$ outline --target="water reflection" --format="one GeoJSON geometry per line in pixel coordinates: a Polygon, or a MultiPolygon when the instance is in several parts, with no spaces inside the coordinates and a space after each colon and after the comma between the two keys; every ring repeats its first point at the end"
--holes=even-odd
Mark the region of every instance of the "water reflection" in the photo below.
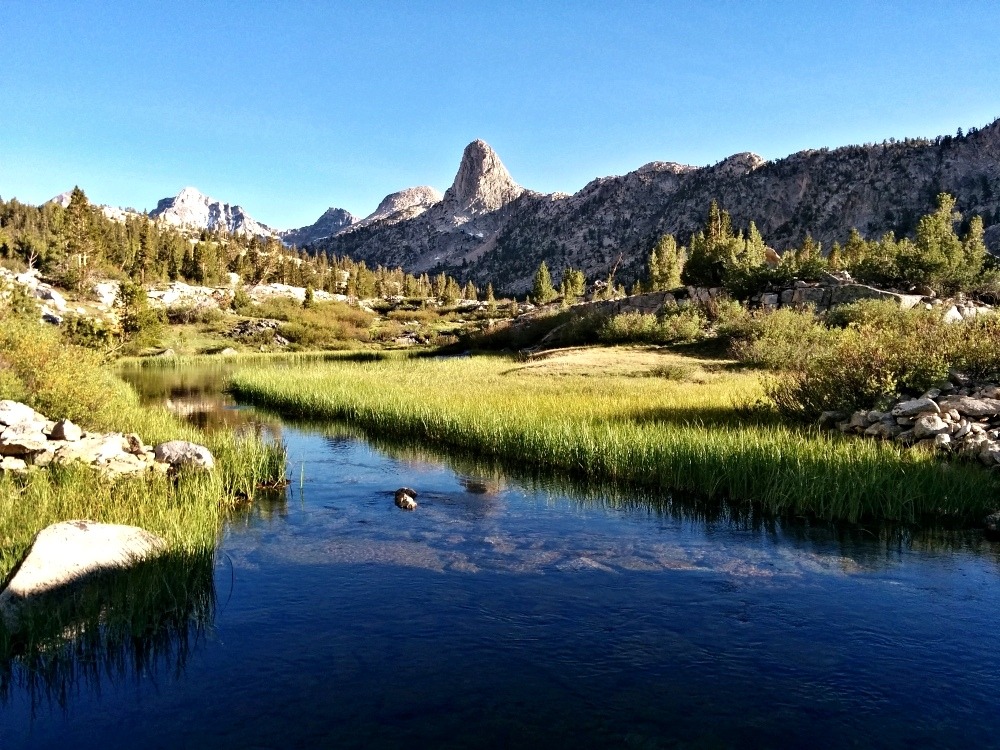
{"type": "Polygon", "coordinates": [[[35,603],[24,611],[15,632],[0,625],[0,701],[5,705],[14,699],[27,700],[32,715],[47,704],[67,709],[74,696],[101,691],[146,675],[182,673],[191,653],[215,619],[214,559],[212,554],[169,553],[130,569],[82,585],[35,603]]]}

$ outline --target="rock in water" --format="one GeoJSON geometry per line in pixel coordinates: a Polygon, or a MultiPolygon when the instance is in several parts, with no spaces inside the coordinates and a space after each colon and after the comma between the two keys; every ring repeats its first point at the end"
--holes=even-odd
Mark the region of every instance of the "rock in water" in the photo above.
{"type": "Polygon", "coordinates": [[[56,593],[100,574],[129,567],[162,552],[167,547],[163,539],[143,529],[133,526],[106,524],[85,520],[74,520],[54,524],[43,529],[36,537],[28,553],[0,595],[0,615],[8,627],[15,627],[19,620],[21,609],[39,596],[56,593]]]}
{"type": "Polygon", "coordinates": [[[154,449],[155,461],[169,464],[174,468],[185,467],[203,468],[210,470],[214,468],[214,458],[210,451],[205,447],[186,441],[175,440],[159,444],[154,449]]]}
{"type": "Polygon", "coordinates": [[[413,510],[418,506],[415,498],[417,494],[414,490],[404,487],[396,490],[394,497],[395,505],[401,509],[406,510],[413,510]]]}

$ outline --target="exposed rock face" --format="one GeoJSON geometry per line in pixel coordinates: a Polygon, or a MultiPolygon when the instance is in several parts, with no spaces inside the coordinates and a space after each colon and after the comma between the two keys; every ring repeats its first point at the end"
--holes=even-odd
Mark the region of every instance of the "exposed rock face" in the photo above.
{"type": "Polygon", "coordinates": [[[452,186],[446,192],[443,200],[447,210],[459,219],[466,219],[495,211],[521,196],[526,190],[515,182],[498,156],[488,144],[481,140],[476,140],[465,148],[457,175],[452,186]]]}
{"type": "Polygon", "coordinates": [[[333,236],[356,223],[358,219],[346,210],[339,208],[331,207],[315,222],[311,225],[295,229],[291,229],[279,232],[279,236],[286,245],[294,245],[301,246],[333,236]]]}
{"type": "Polygon", "coordinates": [[[829,248],[834,241],[844,241],[853,226],[870,238],[891,230],[901,234],[912,233],[920,216],[933,210],[938,192],[947,191],[957,196],[959,211],[984,216],[990,248],[1000,252],[1000,221],[1000,126],[1000,121],[960,138],[915,139],[872,145],[803,151],[769,163],[752,153],[737,154],[711,166],[700,168],[655,161],[623,176],[598,178],[573,195],[538,195],[518,186],[486,143],[475,142],[466,149],[457,178],[442,202],[416,216],[390,225],[375,223],[356,227],[320,244],[325,249],[376,265],[401,266],[412,272],[440,269],[482,283],[490,280],[499,290],[521,292],[527,289],[540,261],[546,260],[555,271],[566,265],[583,269],[591,279],[604,277],[614,266],[624,283],[642,275],[650,249],[660,235],[673,232],[684,243],[703,222],[712,199],[730,212],[737,229],[754,220],[768,243],[780,250],[801,243],[807,232],[829,248]]]}
{"type": "Polygon", "coordinates": [[[228,204],[204,195],[192,187],[185,187],[176,197],[161,199],[155,210],[148,212],[151,217],[160,219],[170,225],[197,230],[203,229],[223,231],[227,233],[266,236],[276,236],[276,231],[250,217],[240,206],[228,204]]]}
{"type": "Polygon", "coordinates": [[[380,203],[374,212],[357,223],[356,227],[363,227],[378,222],[388,225],[415,218],[425,212],[428,208],[441,201],[442,197],[441,193],[429,186],[419,186],[406,189],[387,195],[380,203]]]}
{"type": "Polygon", "coordinates": [[[23,608],[45,594],[53,594],[84,582],[98,575],[126,568],[161,553],[166,547],[163,539],[138,527],[98,523],[85,520],[74,520],[51,525],[39,532],[29,552],[0,595],[0,616],[8,627],[17,627],[23,608]]]}

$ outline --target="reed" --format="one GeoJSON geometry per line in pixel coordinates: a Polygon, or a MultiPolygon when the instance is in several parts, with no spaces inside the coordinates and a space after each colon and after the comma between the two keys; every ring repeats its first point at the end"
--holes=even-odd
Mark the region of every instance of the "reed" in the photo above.
{"type": "Polygon", "coordinates": [[[578,371],[558,374],[502,355],[459,359],[388,360],[368,363],[329,362],[278,372],[263,370],[237,372],[231,382],[233,391],[244,400],[308,419],[344,420],[374,434],[403,436],[452,450],[589,479],[684,491],[746,503],[767,513],[803,515],[854,522],[871,519],[916,522],[932,518],[969,522],[996,506],[997,478],[972,465],[941,463],[928,455],[877,442],[847,439],[780,422],[773,410],[760,405],[764,389],[756,373],[720,370],[707,382],[578,371]]]}

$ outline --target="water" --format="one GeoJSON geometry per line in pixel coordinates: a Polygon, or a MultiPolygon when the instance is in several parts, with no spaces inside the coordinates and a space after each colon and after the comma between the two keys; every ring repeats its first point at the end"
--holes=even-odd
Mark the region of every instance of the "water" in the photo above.
{"type": "MultiPolygon", "coordinates": [[[[13,686],[0,712],[0,748],[38,748],[543,747],[695,748],[1000,746],[994,698],[1000,691],[998,548],[974,535],[938,534],[913,538],[785,524],[714,520],[648,499],[569,494],[553,485],[512,478],[487,468],[451,465],[413,450],[379,449],[336,428],[311,428],[279,425],[289,450],[292,485],[285,498],[264,501],[224,530],[215,563],[215,608],[157,658],[133,660],[83,673],[56,697],[13,686]],[[405,484],[419,491],[419,509],[406,514],[393,506],[392,490],[405,484]]],[[[227,405],[206,385],[171,387],[174,407],[211,426],[261,418],[227,405]]]]}

